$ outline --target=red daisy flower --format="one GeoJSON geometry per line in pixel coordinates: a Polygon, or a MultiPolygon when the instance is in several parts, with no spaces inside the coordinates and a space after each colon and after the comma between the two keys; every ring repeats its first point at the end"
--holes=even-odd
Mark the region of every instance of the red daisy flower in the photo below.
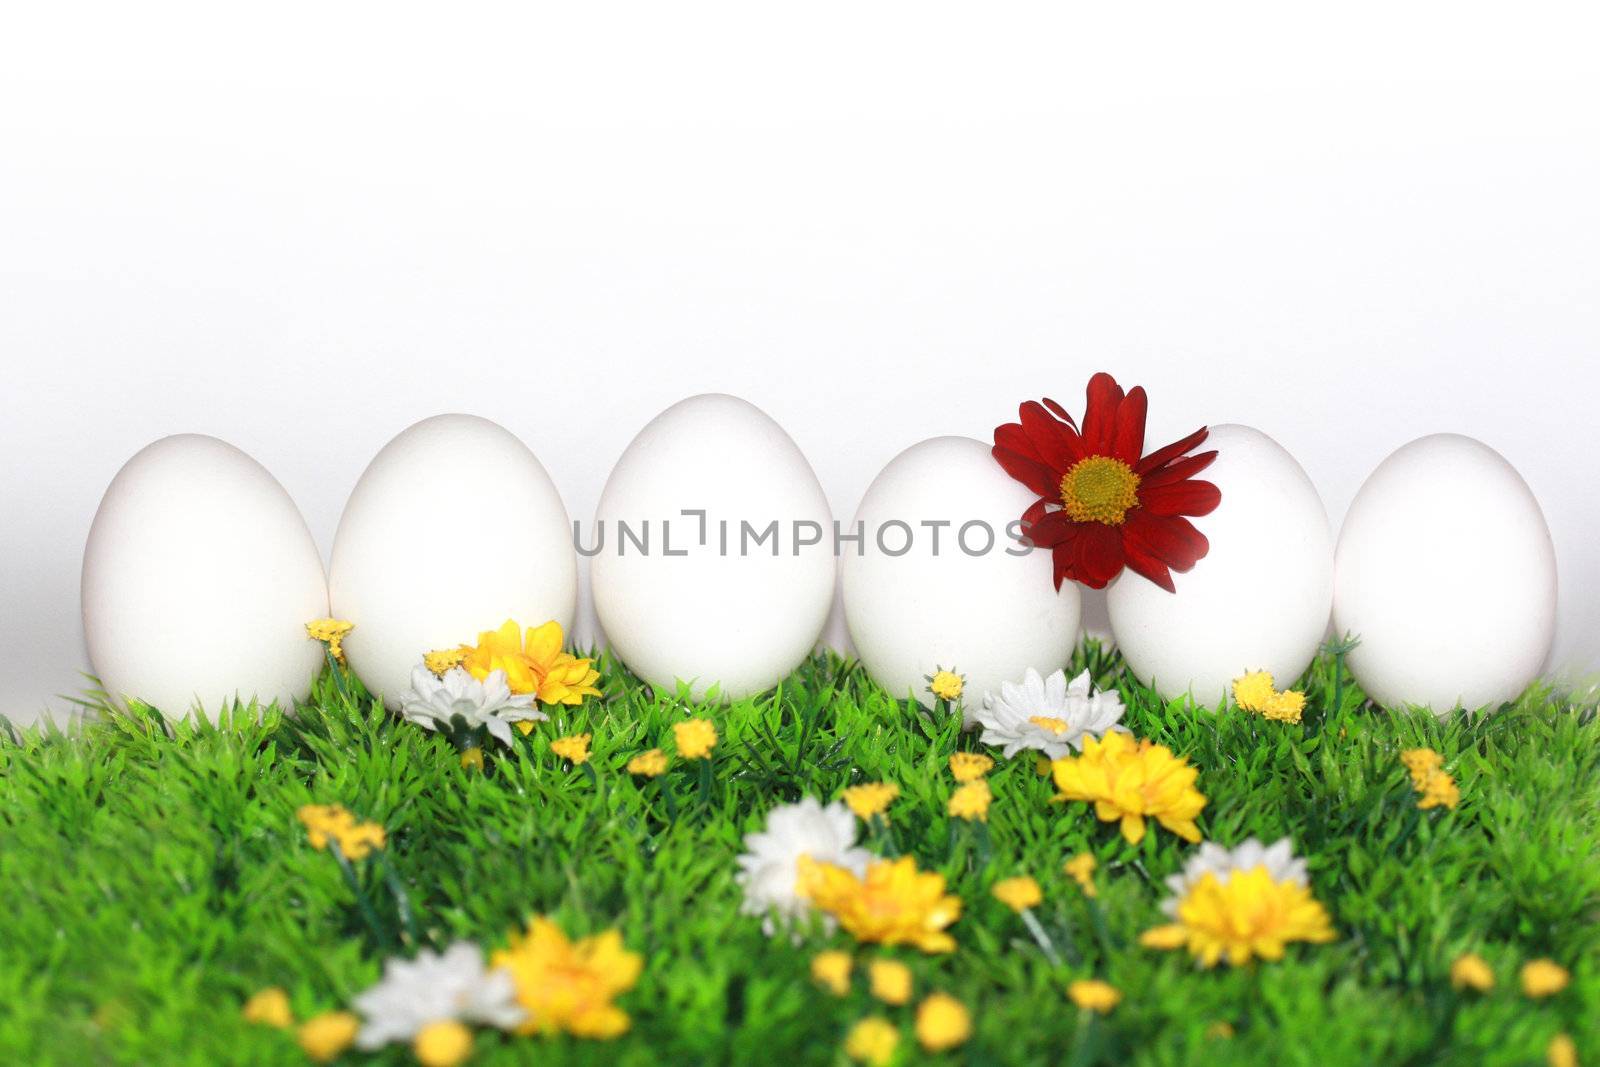
{"type": "Polygon", "coordinates": [[[1127,566],[1169,592],[1176,592],[1170,572],[1188,572],[1209,550],[1208,540],[1183,516],[1203,516],[1217,508],[1221,494],[1214,484],[1192,478],[1214,462],[1216,451],[1187,455],[1209,435],[1206,428],[1148,455],[1142,455],[1148,398],[1141,386],[1125,393],[1112,377],[1102,371],[1090,379],[1082,430],[1056,401],[1026,402],[1020,406],[1020,423],[1004,424],[995,430],[993,456],[1011,476],[1042,497],[1022,516],[1023,532],[1034,545],[1051,549],[1056,588],[1066,577],[1093,588],[1103,588],[1127,566]]]}

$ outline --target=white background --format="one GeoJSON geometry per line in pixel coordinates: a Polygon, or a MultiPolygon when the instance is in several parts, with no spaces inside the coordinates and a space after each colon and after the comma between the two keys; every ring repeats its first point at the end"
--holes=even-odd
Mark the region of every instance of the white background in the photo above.
{"type": "MultiPolygon", "coordinates": [[[[483,413],[521,434],[551,471],[573,515],[590,517],[608,470],[636,430],[670,402],[703,390],[733,391],[766,409],[797,438],[844,519],[880,466],[910,442],[943,432],[985,437],[1025,398],[1050,393],[1076,409],[1088,374],[1104,367],[1152,392],[1152,441],[1210,423],[1245,421],[1273,434],[1305,464],[1337,521],[1367,472],[1403,441],[1441,429],[1479,435],[1518,465],[1544,505],[1560,554],[1562,607],[1554,668],[1600,668],[1600,509],[1594,427],[1600,378],[1600,69],[1581,5],[1226,5],[1049,7],[855,3],[616,6],[580,3],[511,12],[455,4],[159,5],[8,5],[0,20],[0,650],[0,710],[24,721],[79,687],[78,562],[101,491],[134,450],[171,431],[210,432],[251,452],[289,488],[326,553],[346,494],[379,446],[414,420],[447,409],[483,413]]],[[[1440,538],[1473,516],[1440,514],[1440,538]]]]}

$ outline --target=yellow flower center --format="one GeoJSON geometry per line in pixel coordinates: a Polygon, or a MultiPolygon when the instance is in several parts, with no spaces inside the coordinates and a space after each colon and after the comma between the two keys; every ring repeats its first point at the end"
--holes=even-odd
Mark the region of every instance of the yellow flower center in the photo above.
{"type": "Polygon", "coordinates": [[[1028,720],[1033,724],[1055,735],[1059,735],[1067,731],[1068,723],[1062,718],[1042,716],[1033,716],[1028,720]]]}
{"type": "Polygon", "coordinates": [[[1137,506],[1140,478],[1127,463],[1109,456],[1092,456],[1079,461],[1068,470],[1061,480],[1060,489],[1063,507],[1074,522],[1097,522],[1108,525],[1122,525],[1127,511],[1137,506]]]}

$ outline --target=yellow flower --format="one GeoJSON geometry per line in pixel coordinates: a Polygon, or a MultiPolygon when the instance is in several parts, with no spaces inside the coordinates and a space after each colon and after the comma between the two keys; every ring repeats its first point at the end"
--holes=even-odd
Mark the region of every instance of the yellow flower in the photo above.
{"type": "Polygon", "coordinates": [[[1209,1039],[1228,1039],[1235,1036],[1235,1029],[1232,1024],[1224,1020],[1219,1020],[1211,1023],[1206,1027],[1205,1036],[1209,1039]]]}
{"type": "Polygon", "coordinates": [[[1560,993],[1566,988],[1570,980],[1570,975],[1567,970],[1548,958],[1540,958],[1528,962],[1521,968],[1520,975],[1521,985],[1523,993],[1530,998],[1541,999],[1560,993]]]}
{"type": "Polygon", "coordinates": [[[658,748],[653,748],[630,759],[625,769],[631,774],[654,778],[666,772],[668,765],[668,759],[662,750],[658,748]]]}
{"type": "Polygon", "coordinates": [[[944,929],[960,917],[961,898],[945,894],[945,876],[936,872],[919,872],[913,857],[874,862],[868,867],[865,878],[859,878],[849,869],[800,857],[798,891],[822,911],[835,917],[858,941],[910,945],[930,954],[953,951],[956,942],[944,929]]]}
{"type": "Polygon", "coordinates": [[[972,1030],[970,1015],[965,1005],[946,993],[933,993],[918,1006],[915,1022],[916,1036],[924,1048],[931,1052],[940,1052],[959,1046],[970,1038],[972,1030]]]}
{"type": "Polygon", "coordinates": [[[1195,820],[1208,800],[1194,786],[1199,771],[1165,747],[1146,740],[1136,741],[1122,732],[1109,732],[1099,739],[1086,735],[1082,755],[1053,762],[1054,782],[1060,791],[1055,800],[1091,801],[1101,822],[1120,821],[1122,835],[1130,844],[1138,844],[1144,836],[1146,816],[1154,817],[1163,827],[1194,843],[1202,839],[1195,820]]]}
{"type": "Polygon", "coordinates": [[[1268,671],[1250,672],[1235,680],[1232,687],[1235,703],[1241,710],[1259,713],[1265,711],[1266,707],[1276,694],[1273,676],[1268,671]]]}
{"type": "Polygon", "coordinates": [[[451,669],[461,664],[465,658],[469,650],[465,645],[456,649],[436,650],[425,653],[423,658],[425,667],[436,676],[442,676],[451,669]]]}
{"type": "Polygon", "coordinates": [[[1064,872],[1077,883],[1085,896],[1092,898],[1097,897],[1097,888],[1093,878],[1097,865],[1096,856],[1087,852],[1078,854],[1067,860],[1063,867],[1064,872]]]}
{"type": "Polygon", "coordinates": [[[987,755],[957,752],[948,757],[950,769],[956,781],[962,783],[973,781],[986,775],[994,766],[994,760],[987,755]]]}
{"type": "Polygon", "coordinates": [[[1306,698],[1303,692],[1290,690],[1275,694],[1261,711],[1266,719],[1298,724],[1302,721],[1303,711],[1306,705],[1306,698]]]}
{"type": "Polygon", "coordinates": [[[426,1025],[416,1035],[413,1048],[416,1060],[424,1067],[457,1067],[471,1055],[474,1041],[472,1032],[463,1024],[454,1020],[443,1020],[426,1025]]]}
{"type": "Polygon", "coordinates": [[[352,814],[339,805],[305,805],[297,810],[297,816],[306,829],[309,843],[317,850],[325,850],[331,840],[337,844],[341,853],[349,860],[356,861],[366,858],[373,850],[386,847],[386,835],[382,826],[372,822],[358,823],[352,814]]]}
{"type": "Polygon", "coordinates": [[[939,670],[931,677],[929,688],[933,695],[941,700],[953,702],[961,697],[964,689],[964,678],[956,673],[946,670],[939,670]]]}
{"type": "Polygon", "coordinates": [[[842,794],[842,798],[855,815],[864,821],[868,821],[872,816],[884,814],[891,803],[899,796],[900,788],[895,783],[865,783],[845,789],[842,794]]]}
{"type": "Polygon", "coordinates": [[[1123,995],[1117,988],[1102,980],[1075,980],[1068,986],[1068,996],[1081,1009],[1104,1015],[1114,1009],[1121,1001],[1123,995]]]}
{"type": "Polygon", "coordinates": [[[1042,903],[1042,892],[1038,884],[1032,877],[1020,876],[999,881],[991,889],[992,895],[1017,913],[1042,903]]]}
{"type": "Polygon", "coordinates": [[[845,996],[849,991],[853,961],[848,953],[836,950],[828,950],[820,953],[812,959],[810,971],[812,980],[836,996],[845,996]]]}
{"type": "Polygon", "coordinates": [[[1443,758],[1431,748],[1419,748],[1403,751],[1400,758],[1409,771],[1414,789],[1421,795],[1417,803],[1419,809],[1425,810],[1437,807],[1443,807],[1454,810],[1460,799],[1459,789],[1453,777],[1442,770],[1443,758]]]}
{"type": "Polygon", "coordinates": [[[718,742],[717,730],[709,720],[697,718],[674,724],[674,737],[679,756],[688,760],[709,759],[711,751],[718,742]]]}
{"type": "Polygon", "coordinates": [[[950,816],[969,820],[987,821],[988,811],[992,801],[992,792],[986,779],[976,779],[961,786],[953,793],[946,807],[950,816]]]}
{"type": "Polygon", "coordinates": [[[1551,1039],[1546,1049],[1546,1060],[1550,1067],[1580,1067],[1575,1042],[1567,1033],[1558,1033],[1551,1039]]]}
{"type": "Polygon", "coordinates": [[[878,959],[869,964],[869,986],[873,996],[889,1005],[898,1006],[908,1003],[912,993],[913,977],[910,968],[896,960],[878,959]]]}
{"type": "Polygon", "coordinates": [[[1400,759],[1409,772],[1415,789],[1419,792],[1425,790],[1429,778],[1443,767],[1443,758],[1434,750],[1425,747],[1406,750],[1401,753],[1400,759]]]}
{"type": "Polygon", "coordinates": [[[342,640],[354,627],[351,622],[330,618],[321,618],[305,624],[308,638],[326,643],[329,652],[338,663],[343,665],[346,661],[342,646],[342,640]]]}
{"type": "Polygon", "coordinates": [[[883,1067],[891,1061],[899,1039],[899,1030],[891,1023],[878,1015],[859,1020],[847,1034],[844,1047],[846,1055],[854,1061],[876,1067],[883,1067]]]}
{"type": "Polygon", "coordinates": [[[1449,973],[1452,987],[1458,990],[1471,989],[1480,992],[1487,992],[1495,986],[1495,976],[1489,964],[1480,956],[1474,953],[1467,953],[1458,957],[1451,965],[1449,973]]]}
{"type": "Polygon", "coordinates": [[[484,769],[484,760],[482,750],[479,746],[471,746],[461,751],[459,759],[460,765],[463,770],[475,769],[481,773],[484,769]]]}
{"type": "Polygon", "coordinates": [[[534,694],[539,701],[550,704],[578,705],[585,697],[600,694],[595,685],[599,677],[588,659],[580,659],[562,651],[563,632],[559,623],[551,621],[523,632],[516,622],[508,619],[499,630],[480,632],[478,646],[464,646],[461,665],[480,681],[496,670],[504,670],[511,693],[534,694]]]}
{"type": "Polygon", "coordinates": [[[1186,948],[1206,968],[1224,960],[1237,967],[1254,959],[1281,960],[1287,943],[1297,941],[1320,943],[1335,939],[1328,914],[1306,886],[1292,879],[1275,882],[1265,865],[1245,871],[1233,871],[1225,882],[1208,870],[1177,903],[1177,922],[1147,931],[1138,941],[1146,947],[1160,949],[1186,948]]]}
{"type": "Polygon", "coordinates": [[[270,987],[261,990],[248,999],[242,1009],[243,1018],[249,1023],[266,1025],[285,1030],[294,1024],[288,996],[281,987],[270,987]]]}
{"type": "Polygon", "coordinates": [[[554,754],[570,761],[575,765],[585,764],[590,758],[589,747],[592,735],[588,733],[564,736],[551,742],[551,749],[554,754]]]}
{"type": "Polygon", "coordinates": [[[548,919],[534,918],[524,937],[513,934],[510,947],[492,954],[491,966],[507,968],[515,981],[518,1002],[529,1014],[521,1032],[551,1034],[560,1030],[578,1037],[612,1039],[629,1030],[630,1018],[611,1001],[635,986],[643,966],[642,957],[626,949],[617,929],[571,942],[562,930],[548,919]]]}
{"type": "Polygon", "coordinates": [[[360,1028],[360,1020],[351,1013],[339,1011],[324,1013],[309,1020],[301,1025],[297,1033],[298,1044],[313,1061],[320,1063],[330,1062],[351,1046],[360,1028]]]}

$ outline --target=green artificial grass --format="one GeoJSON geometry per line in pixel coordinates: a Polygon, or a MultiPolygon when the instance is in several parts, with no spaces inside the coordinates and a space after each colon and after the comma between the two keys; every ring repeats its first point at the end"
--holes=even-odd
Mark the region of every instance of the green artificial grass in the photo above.
{"type": "MultiPolygon", "coordinates": [[[[66,732],[36,728],[0,736],[0,1062],[11,1064],[305,1064],[291,1034],[243,1022],[240,1004],[262,986],[285,986],[298,1018],[340,1007],[375,980],[401,926],[378,865],[361,866],[380,914],[373,932],[330,854],[312,849],[294,812],[303,803],[339,803],[389,829],[388,861],[408,891],[422,939],[440,947],[462,937],[495,949],[531,914],[549,914],[574,936],[616,927],[646,962],[639,986],[619,999],[634,1025],[614,1043],[480,1034],[473,1063],[842,1063],[842,1036],[862,1016],[881,1012],[903,1028],[898,1062],[969,1064],[1540,1064],[1553,1034],[1570,1032],[1582,1054],[1600,1060],[1600,731],[1595,712],[1540,689],[1494,715],[1445,719],[1373,708],[1326,655],[1303,682],[1311,703],[1300,727],[1158,699],[1092,643],[1078,654],[1102,685],[1121,687],[1133,733],[1167,745],[1199,766],[1205,837],[1226,844],[1291,835],[1338,930],[1335,943],[1291,946],[1285,961],[1200,971],[1185,954],[1141,949],[1136,936],[1162,921],[1163,882],[1196,848],[1155,825],[1136,848],[1082,804],[1056,805],[1030,754],[996,764],[987,828],[948,819],[949,753],[982,746],[874,686],[857,665],[820,655],[765,697],[704,709],[721,734],[708,793],[696,766],[679,762],[662,782],[675,796],[673,819],[656,787],[624,772],[628,757],[670,741],[683,710],[603,661],[605,697],[556,713],[513,751],[491,748],[484,773],[463,770],[448,741],[382,712],[341,672],[326,672],[298,717],[247,709],[215,725],[165,727],[156,716],[112,715],[66,732]],[[946,876],[965,904],[950,956],[887,949],[914,969],[917,995],[946,990],[971,1007],[976,1031],[967,1046],[934,1058],[911,1037],[912,1011],[871,1001],[859,965],[851,995],[835,999],[811,983],[808,962],[821,947],[852,948],[848,934],[769,938],[740,910],[734,858],[773,805],[878,779],[902,786],[890,818],[896,846],[946,876]],[[1398,752],[1421,744],[1438,749],[1462,790],[1459,809],[1421,812],[1398,752]],[[1064,958],[1052,966],[1017,917],[988,893],[995,880],[1032,873],[1046,894],[1037,914],[1064,958]],[[1093,975],[1117,985],[1125,1000],[1107,1017],[1084,1016],[1063,995],[1069,980],[1093,975]],[[1517,968],[1544,955],[1572,969],[1572,985],[1547,1001],[1521,995],[1517,968]],[[1487,995],[1452,991],[1447,968],[1469,949],[1491,962],[1499,984],[1487,995]],[[1062,870],[1062,860],[1085,848],[1098,856],[1100,897],[1092,906],[1062,870]],[[593,775],[550,754],[549,739],[578,730],[593,732],[593,775]]],[[[405,1047],[346,1055],[342,1063],[411,1063],[405,1047]]]]}

